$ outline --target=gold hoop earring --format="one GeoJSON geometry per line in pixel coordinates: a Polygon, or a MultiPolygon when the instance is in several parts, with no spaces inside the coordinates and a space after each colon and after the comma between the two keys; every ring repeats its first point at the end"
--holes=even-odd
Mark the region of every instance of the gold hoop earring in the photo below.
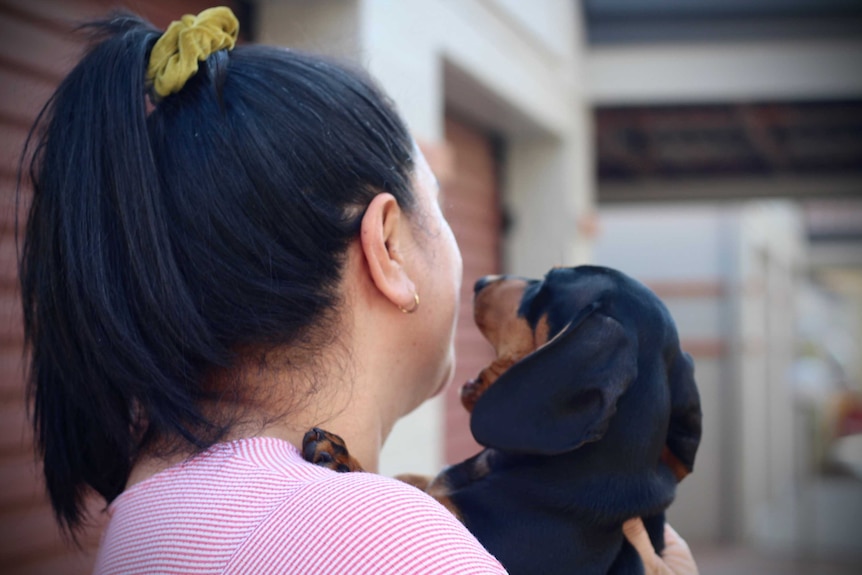
{"type": "Polygon", "coordinates": [[[418,292],[414,292],[414,305],[409,309],[399,305],[399,308],[403,313],[408,314],[412,314],[418,309],[419,305],[419,297],[418,292]]]}

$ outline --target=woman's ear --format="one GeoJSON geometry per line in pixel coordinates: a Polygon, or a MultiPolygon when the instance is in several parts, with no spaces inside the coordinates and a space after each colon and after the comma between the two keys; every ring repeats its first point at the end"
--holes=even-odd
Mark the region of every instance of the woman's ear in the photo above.
{"type": "Polygon", "coordinates": [[[403,212],[396,199],[390,193],[380,193],[374,197],[367,207],[361,222],[360,239],[362,253],[367,263],[372,280],[378,290],[398,308],[407,309],[413,305],[416,292],[415,285],[405,270],[403,256],[401,249],[409,225],[403,212]]]}

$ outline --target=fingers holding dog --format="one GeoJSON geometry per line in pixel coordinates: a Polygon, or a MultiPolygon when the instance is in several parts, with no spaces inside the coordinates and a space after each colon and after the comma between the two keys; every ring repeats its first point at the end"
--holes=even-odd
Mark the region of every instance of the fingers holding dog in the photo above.
{"type": "Polygon", "coordinates": [[[698,569],[686,542],[666,523],[665,528],[665,550],[661,556],[656,553],[643,522],[640,518],[633,518],[624,523],[623,532],[627,540],[637,551],[644,565],[644,571],[646,575],[698,575],[698,569]]]}

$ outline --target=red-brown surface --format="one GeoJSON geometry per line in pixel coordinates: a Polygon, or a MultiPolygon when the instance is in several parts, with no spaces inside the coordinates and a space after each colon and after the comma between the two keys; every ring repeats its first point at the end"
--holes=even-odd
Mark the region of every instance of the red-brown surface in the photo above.
{"type": "MultiPolygon", "coordinates": [[[[78,551],[64,543],[54,522],[42,485],[32,448],[32,437],[26,417],[22,368],[22,338],[21,311],[17,286],[14,226],[16,173],[18,161],[27,132],[36,115],[57,85],[80,57],[84,45],[70,32],[78,23],[102,16],[121,5],[140,13],[161,28],[184,13],[196,13],[212,5],[211,0],[162,0],[121,2],[105,0],[4,0],[0,5],[0,486],[0,572],[5,574],[90,573],[100,531],[99,522],[80,539],[85,551],[78,551]]],[[[94,500],[91,508],[96,516],[104,504],[94,500]]]]}
{"type": "Polygon", "coordinates": [[[493,142],[487,134],[459,120],[449,117],[446,122],[445,138],[455,161],[451,172],[443,183],[444,211],[459,244],[464,260],[464,278],[461,296],[461,307],[456,336],[457,367],[453,384],[445,393],[445,459],[447,463],[454,463],[474,454],[480,449],[470,435],[468,414],[460,402],[459,393],[461,384],[474,377],[495,358],[492,349],[474,324],[472,303],[473,284],[480,276],[501,272],[500,241],[501,223],[497,171],[493,142]]]}

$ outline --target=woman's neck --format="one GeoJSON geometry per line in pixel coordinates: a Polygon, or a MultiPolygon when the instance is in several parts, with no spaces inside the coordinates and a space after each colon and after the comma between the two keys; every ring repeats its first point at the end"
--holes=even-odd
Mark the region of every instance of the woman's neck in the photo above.
{"type": "MultiPolygon", "coordinates": [[[[393,387],[384,377],[375,377],[360,369],[345,370],[351,377],[339,373],[315,374],[314,381],[327,383],[312,392],[307,384],[308,373],[274,368],[281,363],[270,357],[265,363],[270,368],[263,370],[245,370],[231,378],[253,393],[257,400],[243,402],[242,407],[226,408],[236,417],[230,431],[220,441],[225,442],[252,437],[273,437],[287,441],[302,451],[304,434],[315,426],[343,437],[351,455],[369,472],[377,472],[382,445],[400,414],[397,409],[387,409],[393,402],[385,399],[393,387]]],[[[172,448],[151,448],[140,456],[134,465],[127,484],[128,487],[186,459],[195,453],[193,449],[172,448]]],[[[221,402],[217,405],[203,405],[204,415],[214,421],[225,420],[226,404],[221,402]]],[[[344,365],[340,361],[321,362],[317,365],[344,365]]]]}

